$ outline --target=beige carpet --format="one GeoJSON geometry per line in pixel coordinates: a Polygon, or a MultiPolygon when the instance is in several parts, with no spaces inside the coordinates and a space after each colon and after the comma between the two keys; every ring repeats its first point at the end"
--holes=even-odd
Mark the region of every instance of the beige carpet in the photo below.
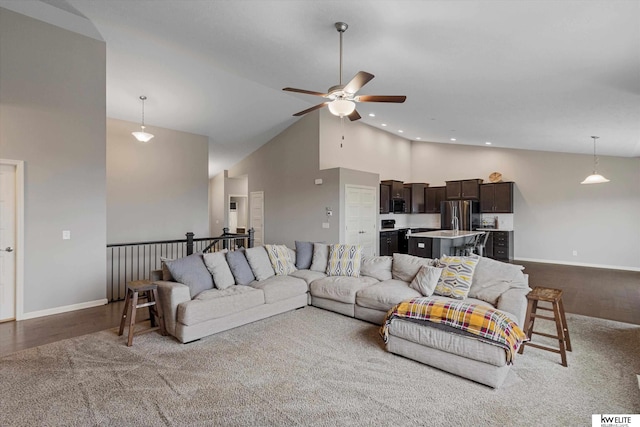
{"type": "Polygon", "coordinates": [[[569,368],[561,367],[559,355],[530,348],[517,360],[503,387],[495,390],[386,352],[376,326],[310,306],[184,345],[154,333],[138,336],[130,349],[114,331],[106,331],[19,352],[0,359],[0,426],[174,425],[244,425],[257,426],[334,425],[517,426],[591,426],[591,413],[640,413],[640,394],[636,377],[640,370],[640,326],[574,315],[567,316],[575,351],[569,354],[569,368]]]}

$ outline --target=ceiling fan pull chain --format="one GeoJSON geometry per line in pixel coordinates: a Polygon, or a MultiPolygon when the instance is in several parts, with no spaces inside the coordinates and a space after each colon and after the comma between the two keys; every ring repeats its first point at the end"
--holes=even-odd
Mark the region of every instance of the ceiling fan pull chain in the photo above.
{"type": "Polygon", "coordinates": [[[344,136],[344,116],[342,116],[340,117],[341,123],[341,131],[342,135],[341,139],[340,148],[343,148],[344,136]]]}

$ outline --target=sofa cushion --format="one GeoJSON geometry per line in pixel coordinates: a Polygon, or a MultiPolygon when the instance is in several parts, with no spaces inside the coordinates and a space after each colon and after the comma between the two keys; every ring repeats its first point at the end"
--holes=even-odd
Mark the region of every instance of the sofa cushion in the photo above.
{"type": "Polygon", "coordinates": [[[227,262],[235,280],[235,283],[239,285],[248,285],[255,280],[255,278],[244,253],[244,249],[227,252],[226,257],[227,262]]]}
{"type": "Polygon", "coordinates": [[[296,269],[308,269],[310,268],[313,256],[313,242],[295,241],[296,253],[296,269]]]}
{"type": "Polygon", "coordinates": [[[363,276],[358,278],[342,276],[334,276],[320,279],[314,281],[309,285],[310,292],[312,296],[349,304],[355,304],[356,297],[356,293],[360,290],[379,282],[374,278],[363,276]]]}
{"type": "Polygon", "coordinates": [[[498,300],[503,293],[512,288],[527,288],[526,280],[523,272],[524,267],[519,265],[510,264],[483,257],[479,257],[478,263],[475,269],[472,282],[468,296],[488,302],[493,305],[496,305],[498,300]]]}
{"type": "Polygon", "coordinates": [[[381,281],[392,279],[392,275],[391,271],[393,258],[390,256],[363,256],[360,271],[361,275],[366,276],[373,277],[381,281]]]}
{"type": "Polygon", "coordinates": [[[442,268],[427,266],[422,266],[414,279],[410,284],[410,288],[414,289],[421,293],[424,296],[428,297],[432,295],[437,285],[443,270],[442,268]]]}
{"type": "Polygon", "coordinates": [[[168,259],[165,263],[173,278],[177,281],[189,287],[191,298],[195,297],[203,291],[211,289],[214,287],[212,276],[207,269],[204,263],[202,254],[193,254],[186,257],[170,261],[168,259]]]}
{"type": "Polygon", "coordinates": [[[161,264],[162,280],[163,281],[175,281],[166,265],[166,261],[173,261],[174,259],[172,258],[160,257],[161,264]]]}
{"type": "Polygon", "coordinates": [[[415,277],[422,266],[425,265],[435,266],[435,261],[429,258],[425,258],[404,254],[393,253],[392,274],[392,279],[401,280],[410,283],[415,277]]]}
{"type": "Polygon", "coordinates": [[[215,287],[219,289],[225,289],[231,286],[235,285],[235,280],[227,262],[226,257],[227,249],[223,249],[222,251],[212,253],[208,253],[203,255],[204,262],[207,268],[213,277],[215,287]]]}
{"type": "Polygon", "coordinates": [[[329,276],[337,276],[360,277],[360,267],[362,255],[362,245],[337,244],[329,245],[329,253],[326,274],[329,276]]]}
{"type": "Polygon", "coordinates": [[[290,276],[299,278],[305,280],[306,283],[309,284],[315,280],[327,277],[326,273],[314,271],[306,269],[307,270],[297,270],[290,274],[290,276]]]}
{"type": "Polygon", "coordinates": [[[257,281],[265,280],[275,275],[275,272],[271,264],[271,262],[266,250],[263,246],[257,246],[259,247],[249,248],[245,250],[245,255],[255,277],[257,281]]]}
{"type": "Polygon", "coordinates": [[[388,311],[397,304],[405,300],[422,296],[417,290],[410,288],[406,282],[394,279],[390,279],[375,284],[371,286],[358,291],[356,297],[356,304],[359,306],[382,311],[388,311]]]}
{"type": "Polygon", "coordinates": [[[434,292],[436,294],[457,299],[465,299],[469,293],[475,268],[478,262],[478,257],[450,256],[442,256],[438,262],[438,266],[444,268],[434,292]]]}
{"type": "Polygon", "coordinates": [[[177,318],[178,322],[188,326],[206,321],[212,319],[224,317],[265,303],[263,291],[249,286],[233,286],[222,290],[218,289],[214,289],[202,292],[193,300],[179,304],[177,310],[177,318]]]}
{"type": "Polygon", "coordinates": [[[286,275],[291,273],[296,270],[295,264],[290,253],[290,249],[283,245],[264,245],[265,248],[268,254],[271,264],[276,275],[286,275]]]}
{"type": "Polygon", "coordinates": [[[254,281],[251,286],[264,292],[264,297],[265,303],[269,304],[302,295],[307,293],[308,286],[304,280],[290,276],[280,276],[276,275],[262,281],[254,281]]]}

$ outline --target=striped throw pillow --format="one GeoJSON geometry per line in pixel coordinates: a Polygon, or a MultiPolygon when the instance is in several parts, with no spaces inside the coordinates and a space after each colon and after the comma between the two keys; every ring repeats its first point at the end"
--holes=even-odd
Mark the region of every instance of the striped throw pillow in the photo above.
{"type": "Polygon", "coordinates": [[[264,245],[276,275],[287,275],[297,270],[296,269],[295,264],[291,256],[290,251],[285,245],[264,245]]]}
{"type": "Polygon", "coordinates": [[[470,289],[475,269],[479,259],[478,257],[442,256],[438,262],[438,267],[444,268],[442,272],[435,289],[434,294],[461,300],[466,298],[470,289]]]}
{"type": "Polygon", "coordinates": [[[329,253],[326,274],[329,276],[338,276],[359,277],[362,257],[362,246],[358,245],[334,244],[329,246],[329,253]]]}

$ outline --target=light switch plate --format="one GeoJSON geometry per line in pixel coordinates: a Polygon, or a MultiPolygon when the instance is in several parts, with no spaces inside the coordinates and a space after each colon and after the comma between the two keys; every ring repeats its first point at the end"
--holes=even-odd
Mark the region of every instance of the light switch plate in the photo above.
{"type": "Polygon", "coordinates": [[[322,224],[322,228],[325,229],[329,229],[330,227],[330,223],[328,222],[323,222],[322,224]]]}
{"type": "Polygon", "coordinates": [[[62,233],[62,239],[65,240],[70,240],[71,238],[71,234],[70,230],[63,230],[62,233]]]}

